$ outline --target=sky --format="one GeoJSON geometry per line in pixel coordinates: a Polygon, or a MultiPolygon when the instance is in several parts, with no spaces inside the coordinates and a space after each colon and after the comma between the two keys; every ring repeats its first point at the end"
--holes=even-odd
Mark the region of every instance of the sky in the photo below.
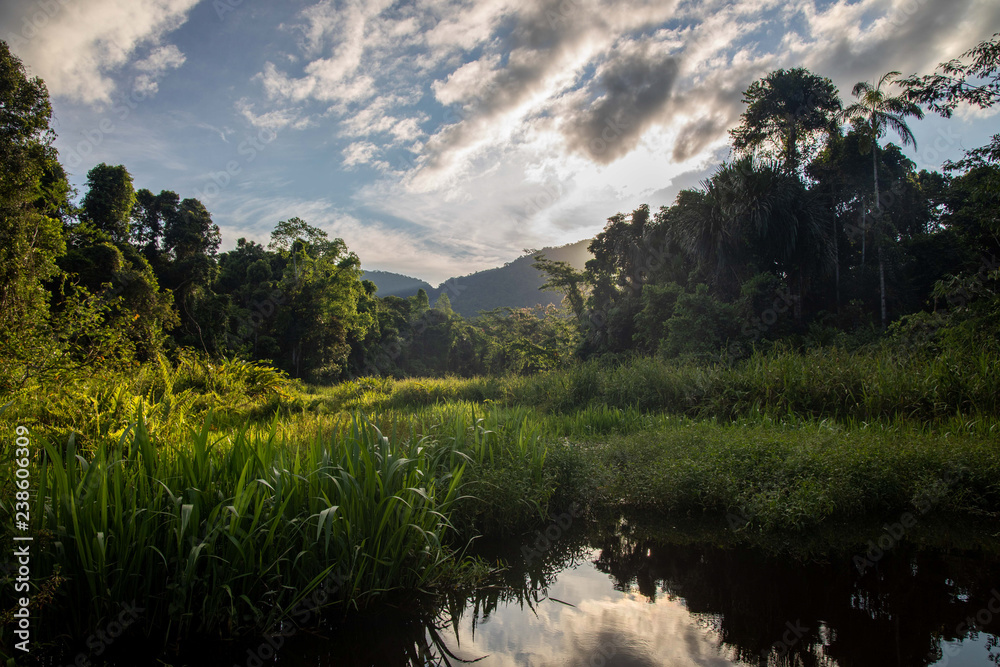
{"type": "MultiPolygon", "coordinates": [[[[0,6],[0,36],[51,92],[57,148],[74,184],[82,190],[88,170],[100,162],[126,165],[138,187],[202,200],[221,229],[224,250],[242,237],[266,243],[276,222],[296,216],[345,240],[366,268],[395,271],[433,282],[504,264],[532,249],[592,238],[616,212],[671,204],[679,189],[695,187],[729,156],[729,130],[739,123],[745,87],[774,69],[803,66],[834,81],[847,104],[854,84],[894,70],[925,74],[1000,30],[1000,4],[994,0],[750,0],[689,2],[682,0],[431,0],[391,1],[233,0],[5,0],[0,6]]],[[[910,123],[919,143],[904,150],[919,168],[939,169],[942,163],[984,143],[997,131],[997,116],[963,107],[951,122],[934,116],[910,123]]]]}

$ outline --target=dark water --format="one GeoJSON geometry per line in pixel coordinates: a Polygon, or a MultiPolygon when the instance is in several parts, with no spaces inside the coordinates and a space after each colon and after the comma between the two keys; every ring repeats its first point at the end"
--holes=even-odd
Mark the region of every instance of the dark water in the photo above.
{"type": "Polygon", "coordinates": [[[846,527],[813,537],[749,538],[724,528],[679,527],[618,518],[599,526],[577,526],[531,552],[531,541],[479,546],[481,557],[511,565],[488,586],[448,597],[435,612],[420,618],[402,609],[388,610],[319,632],[292,630],[277,652],[265,644],[242,647],[223,658],[202,662],[171,661],[162,664],[275,665],[302,667],[452,665],[557,667],[583,665],[617,667],[758,665],[851,666],[1000,665],[1000,525],[922,527],[889,544],[880,527],[846,527]],[[869,538],[876,544],[881,535],[886,549],[860,571],[869,538]]]}
{"type": "MultiPolygon", "coordinates": [[[[669,525],[652,526],[621,520],[613,528],[587,528],[560,536],[541,552],[530,552],[531,544],[482,545],[483,557],[505,560],[512,566],[490,587],[451,597],[432,622],[408,620],[401,613],[382,614],[320,637],[295,634],[267,664],[326,667],[363,665],[462,664],[545,667],[587,665],[617,667],[759,665],[838,665],[963,666],[1000,664],[1000,552],[994,536],[1000,526],[951,528],[947,525],[912,533],[891,545],[862,568],[868,538],[877,544],[882,528],[848,529],[849,539],[842,534],[746,544],[721,530],[676,531],[669,525]]],[[[251,653],[232,664],[255,664],[251,653]]]]}

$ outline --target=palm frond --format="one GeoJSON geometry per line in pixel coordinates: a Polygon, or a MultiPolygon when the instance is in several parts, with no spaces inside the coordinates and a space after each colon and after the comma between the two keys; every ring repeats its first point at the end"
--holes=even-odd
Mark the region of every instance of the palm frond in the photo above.
{"type": "Polygon", "coordinates": [[[886,115],[886,120],[888,124],[899,136],[904,146],[912,144],[916,149],[916,138],[901,116],[893,115],[886,115]]]}
{"type": "Polygon", "coordinates": [[[866,81],[861,81],[856,83],[852,89],[852,95],[859,98],[873,91],[872,85],[866,81]]]}

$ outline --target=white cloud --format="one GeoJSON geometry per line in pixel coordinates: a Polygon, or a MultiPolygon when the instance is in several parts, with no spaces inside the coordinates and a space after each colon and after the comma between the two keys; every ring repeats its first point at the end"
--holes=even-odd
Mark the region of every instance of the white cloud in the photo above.
{"type": "MultiPolygon", "coordinates": [[[[163,36],[184,23],[188,12],[199,0],[90,0],[86,2],[52,2],[41,12],[42,3],[14,2],[6,11],[19,17],[8,25],[19,25],[20,29],[5,36],[15,53],[38,75],[44,79],[52,94],[87,103],[108,103],[115,90],[114,76],[144,47],[152,47],[152,54],[142,61],[160,74],[184,61],[176,47],[160,47],[163,36]]],[[[143,70],[134,84],[145,92],[155,92],[156,87],[154,70],[143,70]]]]}
{"type": "MultiPolygon", "coordinates": [[[[259,185],[283,205],[295,206],[356,236],[350,243],[365,261],[435,279],[511,260],[523,247],[568,242],[595,234],[609,215],[644,203],[668,203],[673,191],[725,157],[728,135],[743,110],[742,93],[751,82],[779,67],[805,66],[834,80],[846,102],[853,84],[893,69],[925,73],[985,38],[1000,24],[1000,5],[993,0],[414,0],[408,3],[356,0],[312,1],[285,20],[258,52],[268,54],[233,83],[236,115],[254,128],[279,132],[303,128],[294,166],[275,165],[275,178],[259,185]],[[629,127],[601,152],[588,149],[627,108],[639,108],[629,127]],[[342,180],[329,164],[357,172],[342,180]],[[333,191],[340,200],[309,205],[333,191]],[[376,180],[356,184],[373,171],[376,180]],[[293,169],[311,169],[306,178],[293,169]]],[[[89,0],[84,13],[67,7],[18,52],[55,94],[90,101],[107,100],[127,72],[136,75],[134,85],[149,94],[163,77],[184,64],[185,55],[165,41],[168,32],[183,21],[195,0],[89,0]]],[[[199,117],[206,129],[225,128],[234,119],[199,117]]],[[[982,121],[986,114],[961,110],[956,120],[982,121]]],[[[0,25],[18,26],[6,8],[0,6],[0,25]]],[[[245,210],[236,197],[213,208],[245,210]]],[[[23,0],[18,5],[23,15],[39,5],[23,0]]],[[[262,6],[255,16],[269,18],[274,8],[262,6]]],[[[274,215],[296,215],[273,207],[274,215]]]]}
{"type": "Polygon", "coordinates": [[[174,45],[168,45],[155,48],[146,58],[136,62],[133,66],[138,70],[156,76],[161,74],[171,69],[178,68],[184,63],[186,59],[183,53],[174,45]]]}
{"type": "Polygon", "coordinates": [[[562,572],[545,590],[548,595],[530,608],[514,604],[501,604],[488,614],[463,616],[455,634],[444,634],[451,651],[461,660],[471,660],[489,655],[489,664],[498,667],[511,667],[528,664],[543,667],[570,665],[615,665],[639,667],[731,667],[740,664],[730,659],[732,651],[723,644],[719,631],[706,615],[692,612],[684,600],[662,593],[654,603],[641,594],[634,585],[626,593],[613,590],[607,575],[586,561],[562,572]]]}
{"type": "Polygon", "coordinates": [[[141,72],[135,79],[133,83],[133,90],[137,93],[141,93],[147,96],[155,94],[158,90],[157,79],[169,70],[178,68],[186,61],[185,57],[176,46],[172,45],[158,47],[146,58],[135,63],[133,67],[141,72]]]}
{"type": "Polygon", "coordinates": [[[464,103],[474,99],[481,99],[489,91],[489,80],[494,76],[501,60],[501,54],[494,53],[464,64],[449,74],[445,80],[435,80],[431,86],[437,100],[443,105],[449,105],[457,103],[464,103]]]}
{"type": "MultiPolygon", "coordinates": [[[[504,42],[490,32],[499,23],[480,14],[474,20],[483,32],[448,43],[445,35],[434,33],[439,54],[462,49],[458,44],[483,48],[475,59],[445,59],[446,69],[430,86],[436,101],[459,111],[444,118],[408,171],[388,173],[391,183],[361,190],[354,198],[382,213],[426,226],[432,238],[463,239],[462,251],[484,259],[497,249],[566,242],[594,234],[615,210],[630,210],[656,193],[675,192],[670,183],[684,174],[703,174],[727,155],[728,130],[739,122],[746,86],[776,68],[806,65],[840,83],[842,91],[859,78],[875,75],[890,66],[923,71],[971,46],[971,40],[955,37],[973,14],[981,21],[991,13],[983,0],[969,0],[945,21],[940,17],[941,2],[928,2],[902,26],[883,18],[885,13],[905,6],[901,1],[863,0],[859,3],[840,2],[820,9],[810,0],[797,3],[717,2],[687,12],[687,26],[654,31],[649,38],[632,32],[646,20],[660,21],[670,9],[661,3],[657,13],[637,2],[612,15],[596,15],[598,5],[579,0],[563,23],[538,22],[551,5],[531,10],[500,2],[489,5],[515,27],[504,42]],[[570,152],[575,141],[592,139],[605,129],[600,121],[647,86],[650,94],[634,128],[606,157],[570,152]],[[912,51],[923,43],[939,45],[915,60],[912,51]],[[675,83],[668,74],[673,62],[679,63],[675,83]],[[543,205],[534,205],[541,188],[543,205]]],[[[369,128],[381,130],[378,112],[365,119],[369,128]]],[[[387,106],[385,119],[396,111],[387,106]]]]}
{"type": "Polygon", "coordinates": [[[345,167],[351,167],[372,162],[374,157],[378,154],[379,150],[375,144],[365,141],[353,143],[343,150],[344,158],[342,165],[345,167]]]}
{"type": "Polygon", "coordinates": [[[237,112],[252,126],[259,129],[274,131],[285,128],[302,129],[310,125],[311,121],[308,117],[303,117],[299,109],[294,108],[278,109],[258,114],[255,110],[255,104],[243,97],[236,104],[237,112]]]}

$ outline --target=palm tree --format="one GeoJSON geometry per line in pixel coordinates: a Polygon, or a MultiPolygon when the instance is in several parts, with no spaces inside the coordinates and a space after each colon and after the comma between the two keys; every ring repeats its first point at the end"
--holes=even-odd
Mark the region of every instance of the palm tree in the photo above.
{"type": "MultiPolygon", "coordinates": [[[[916,140],[912,132],[905,122],[905,118],[910,116],[920,119],[924,114],[918,105],[910,101],[903,95],[892,97],[882,87],[887,82],[901,75],[899,71],[893,71],[882,76],[874,86],[868,82],[859,82],[852,88],[852,94],[859,100],[842,111],[841,119],[857,122],[864,131],[865,140],[862,144],[862,152],[871,151],[873,162],[874,197],[876,209],[875,218],[876,226],[881,223],[882,215],[878,182],[878,141],[890,127],[900,138],[904,146],[911,144],[916,148],[916,140]]],[[[886,326],[887,314],[885,289],[883,247],[881,230],[875,229],[879,267],[881,318],[882,329],[886,326]]]]}

